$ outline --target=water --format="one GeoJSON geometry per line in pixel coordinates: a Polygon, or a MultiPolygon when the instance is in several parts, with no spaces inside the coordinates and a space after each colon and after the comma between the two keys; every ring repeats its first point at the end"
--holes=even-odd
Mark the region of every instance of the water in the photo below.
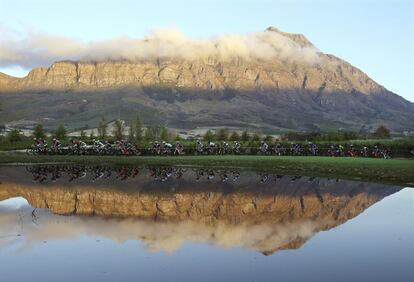
{"type": "Polygon", "coordinates": [[[277,175],[262,173],[215,170],[156,168],[116,168],[61,166],[41,166],[37,167],[0,167],[0,281],[411,281],[414,276],[414,189],[341,180],[277,175]]]}

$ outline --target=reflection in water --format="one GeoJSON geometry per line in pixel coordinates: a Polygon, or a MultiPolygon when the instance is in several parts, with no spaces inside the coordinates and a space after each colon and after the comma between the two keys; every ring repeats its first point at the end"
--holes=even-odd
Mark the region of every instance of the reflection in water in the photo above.
{"type": "MultiPolygon", "coordinates": [[[[66,175],[68,182],[81,179],[86,178],[93,182],[100,180],[114,179],[123,181],[137,177],[141,171],[149,177],[157,181],[164,182],[171,179],[176,180],[182,179],[185,173],[187,177],[194,179],[197,182],[204,179],[209,180],[218,180],[222,182],[233,181],[239,180],[241,174],[238,170],[232,169],[232,170],[196,168],[189,169],[181,167],[151,167],[143,168],[127,166],[119,167],[97,166],[61,165],[39,165],[26,167],[26,170],[32,175],[34,183],[57,182],[66,175]]],[[[269,181],[277,181],[285,176],[282,175],[275,175],[264,172],[257,173],[258,182],[263,183],[269,181]]],[[[292,182],[301,178],[301,176],[294,176],[289,178],[292,182]]],[[[315,177],[309,177],[309,181],[315,180],[315,177]]]]}
{"type": "Polygon", "coordinates": [[[5,167],[1,168],[0,205],[1,247],[19,243],[23,249],[39,242],[69,238],[78,238],[83,235],[108,238],[118,242],[140,240],[152,251],[174,252],[186,241],[205,242],[225,248],[239,247],[260,252],[269,255],[279,250],[299,248],[317,232],[335,227],[358,215],[368,207],[400,189],[384,185],[301,177],[292,177],[262,173],[182,168],[122,168],[59,166],[41,166],[25,168],[5,167]]]}
{"type": "Polygon", "coordinates": [[[159,251],[172,252],[176,250],[186,241],[207,242],[225,248],[240,247],[269,254],[278,249],[296,248],[303,244],[306,239],[312,236],[315,231],[322,225],[331,224],[327,222],[307,220],[300,222],[284,223],[273,225],[266,222],[231,224],[219,221],[214,224],[207,224],[195,221],[159,222],[141,219],[127,218],[113,218],[80,216],[76,217],[64,217],[50,213],[47,209],[34,209],[29,205],[15,209],[1,209],[0,222],[3,229],[8,230],[8,234],[4,234],[0,246],[14,243],[17,238],[21,239],[22,248],[29,248],[32,244],[45,241],[75,238],[85,235],[93,237],[103,237],[111,239],[117,242],[124,242],[130,240],[141,240],[152,251],[159,251]]]}

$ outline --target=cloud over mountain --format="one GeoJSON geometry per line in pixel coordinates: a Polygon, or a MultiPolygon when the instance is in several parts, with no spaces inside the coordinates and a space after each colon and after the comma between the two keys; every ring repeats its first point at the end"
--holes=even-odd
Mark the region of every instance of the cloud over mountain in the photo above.
{"type": "Polygon", "coordinates": [[[18,66],[29,68],[48,65],[56,61],[64,60],[89,61],[120,60],[124,59],[134,61],[148,60],[160,58],[174,58],[190,60],[216,58],[223,60],[228,60],[233,58],[256,59],[270,60],[276,58],[284,60],[303,61],[310,63],[314,63],[320,60],[317,49],[302,35],[286,34],[274,28],[270,28],[265,31],[242,35],[230,34],[207,39],[196,39],[188,37],[178,29],[155,29],[143,38],[133,38],[125,36],[105,40],[87,41],[61,36],[57,36],[36,32],[17,33],[5,28],[0,28],[0,67],[18,66]]]}

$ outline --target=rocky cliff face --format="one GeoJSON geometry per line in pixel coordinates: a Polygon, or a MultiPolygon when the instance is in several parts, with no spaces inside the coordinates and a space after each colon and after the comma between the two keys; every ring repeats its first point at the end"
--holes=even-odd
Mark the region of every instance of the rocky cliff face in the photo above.
{"type": "Polygon", "coordinates": [[[320,53],[320,62],[316,64],[301,63],[279,60],[268,61],[248,59],[234,59],[230,61],[221,61],[213,59],[207,61],[199,60],[193,61],[164,59],[153,62],[70,62],[72,61],[58,62],[47,68],[35,68],[25,78],[15,78],[4,75],[0,78],[1,85],[0,91],[8,90],[13,91],[28,89],[88,89],[92,90],[132,86],[154,86],[158,85],[207,90],[222,90],[226,89],[245,90],[281,90],[298,89],[331,93],[337,91],[351,92],[355,91],[363,94],[380,93],[386,92],[384,88],[376,83],[361,71],[347,63],[333,56],[320,53]]]}
{"type": "MultiPolygon", "coordinates": [[[[176,120],[182,120],[192,123],[196,122],[183,107],[206,115],[198,123],[217,124],[217,120],[231,119],[243,126],[249,125],[247,119],[240,117],[234,112],[238,109],[247,113],[252,124],[268,127],[289,128],[323,127],[327,125],[348,128],[360,125],[363,120],[369,127],[382,123],[399,130],[414,128],[414,105],[389,91],[369,78],[365,73],[346,62],[334,56],[318,52],[316,61],[300,61],[289,58],[260,59],[256,58],[234,58],[227,60],[212,57],[192,60],[161,58],[163,59],[134,62],[128,61],[83,62],[64,61],[58,62],[49,67],[33,69],[25,78],[16,78],[0,74],[0,93],[52,91],[53,92],[69,91],[82,92],[110,91],[113,95],[112,100],[120,99],[119,89],[128,88],[132,96],[149,95],[152,100],[146,103],[146,97],[136,97],[141,101],[137,103],[136,108],[149,107],[148,111],[157,113],[171,112],[167,117],[174,124],[176,120]],[[209,97],[208,92],[217,97],[230,91],[234,94],[224,104],[217,100],[224,107],[214,110],[214,98],[209,97]],[[172,90],[165,99],[173,102],[162,106],[163,110],[159,109],[159,94],[165,94],[165,90],[172,90]],[[185,105],[181,99],[191,92],[191,103],[185,105]],[[242,107],[244,103],[249,103],[252,113],[242,107]],[[285,110],[292,115],[287,118],[285,110]]],[[[302,35],[285,33],[270,27],[266,32],[274,32],[286,37],[302,47],[313,47],[312,43],[302,35]]]]}

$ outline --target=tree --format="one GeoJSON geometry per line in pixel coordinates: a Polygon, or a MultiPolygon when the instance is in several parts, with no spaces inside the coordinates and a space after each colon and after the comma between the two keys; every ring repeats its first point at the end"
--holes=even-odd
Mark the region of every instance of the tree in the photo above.
{"type": "Polygon", "coordinates": [[[95,139],[95,137],[94,130],[91,130],[89,138],[91,140],[95,139]]]}
{"type": "Polygon", "coordinates": [[[255,133],[252,138],[252,141],[260,141],[260,136],[256,133],[255,133]]]}
{"type": "Polygon", "coordinates": [[[144,139],[147,141],[152,141],[156,138],[155,137],[153,126],[148,125],[146,128],[145,133],[144,139]]]}
{"type": "Polygon", "coordinates": [[[128,139],[130,142],[134,142],[136,139],[134,127],[132,124],[129,127],[128,135],[128,139]]]}
{"type": "Polygon", "coordinates": [[[40,124],[39,124],[34,127],[33,136],[38,139],[44,139],[46,136],[45,132],[42,125],[40,124]]]}
{"type": "Polygon", "coordinates": [[[65,139],[67,136],[67,131],[63,124],[59,124],[55,129],[54,132],[53,137],[59,139],[65,139]]]}
{"type": "Polygon", "coordinates": [[[236,132],[238,131],[233,131],[229,139],[231,141],[240,141],[240,135],[236,132]]]}
{"type": "Polygon", "coordinates": [[[82,129],[80,132],[80,138],[81,140],[85,140],[86,138],[86,132],[82,129]]]}
{"type": "Polygon", "coordinates": [[[12,129],[7,135],[7,138],[8,142],[12,143],[22,141],[22,136],[20,130],[16,129],[12,129]]]}
{"type": "Polygon", "coordinates": [[[162,127],[158,125],[152,125],[154,126],[148,125],[145,131],[145,140],[150,141],[152,141],[160,139],[161,137],[160,138],[162,131],[162,127]]]}
{"type": "Polygon", "coordinates": [[[274,136],[268,135],[266,136],[265,136],[264,140],[265,142],[269,142],[269,143],[273,141],[274,138],[272,137],[274,136]]]}
{"type": "Polygon", "coordinates": [[[244,141],[249,141],[250,139],[250,137],[247,131],[243,131],[243,132],[241,136],[241,140],[244,141]]]}
{"type": "Polygon", "coordinates": [[[137,114],[135,120],[134,126],[135,140],[139,142],[140,141],[142,141],[143,134],[142,123],[141,119],[139,115],[140,114],[137,114]]]}
{"type": "Polygon", "coordinates": [[[217,134],[216,135],[216,139],[220,141],[224,141],[228,140],[228,134],[229,136],[228,129],[226,128],[220,128],[217,134]]]}
{"type": "Polygon", "coordinates": [[[162,127],[160,135],[160,139],[164,141],[168,142],[169,138],[169,133],[167,129],[168,128],[162,127]]]}
{"type": "Polygon", "coordinates": [[[99,138],[104,139],[107,137],[107,129],[108,125],[105,116],[102,116],[100,123],[99,121],[98,130],[98,134],[99,138]]]}
{"type": "Polygon", "coordinates": [[[383,139],[388,138],[390,138],[390,130],[386,127],[383,125],[381,125],[375,130],[374,135],[375,137],[383,139]]]}
{"type": "Polygon", "coordinates": [[[4,132],[6,130],[6,126],[4,124],[0,124],[0,132],[4,132]]]}
{"type": "Polygon", "coordinates": [[[204,142],[205,141],[209,141],[213,140],[214,136],[214,135],[211,130],[207,130],[203,137],[204,142]]]}
{"type": "Polygon", "coordinates": [[[113,134],[116,140],[122,140],[124,136],[123,134],[124,130],[124,123],[120,119],[116,119],[118,120],[115,120],[114,125],[113,134]]]}

